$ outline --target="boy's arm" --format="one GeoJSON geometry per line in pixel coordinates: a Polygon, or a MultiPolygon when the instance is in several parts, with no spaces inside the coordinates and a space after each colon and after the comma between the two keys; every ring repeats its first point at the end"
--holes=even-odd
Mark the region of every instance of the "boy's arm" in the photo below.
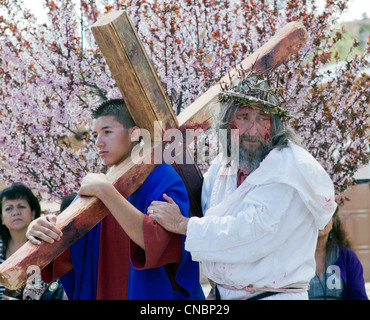
{"type": "Polygon", "coordinates": [[[70,250],[69,248],[66,250],[41,270],[41,272],[42,280],[46,283],[50,283],[55,280],[58,279],[73,269],[73,266],[70,255],[70,250]]]}
{"type": "Polygon", "coordinates": [[[117,190],[108,180],[104,174],[93,174],[89,173],[83,180],[78,194],[81,196],[95,196],[101,200],[105,205],[123,229],[132,240],[143,249],[145,249],[143,226],[144,215],[137,209],[125,198],[117,190]]]}
{"type": "Polygon", "coordinates": [[[182,243],[180,235],[169,232],[166,230],[147,215],[143,215],[144,219],[143,224],[143,231],[146,251],[141,249],[137,244],[132,241],[130,243],[130,254],[131,262],[135,269],[139,269],[140,270],[154,268],[173,263],[179,264],[181,262],[182,252],[182,243]]]}

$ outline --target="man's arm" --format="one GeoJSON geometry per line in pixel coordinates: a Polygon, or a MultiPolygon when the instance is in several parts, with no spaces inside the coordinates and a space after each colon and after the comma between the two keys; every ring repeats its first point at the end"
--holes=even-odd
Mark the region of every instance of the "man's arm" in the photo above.
{"type": "Polygon", "coordinates": [[[186,235],[189,218],[185,217],[182,215],[178,206],[171,197],[170,197],[165,194],[164,193],[163,198],[169,202],[157,201],[153,201],[148,208],[148,213],[150,217],[159,223],[162,227],[171,232],[186,235]]]}

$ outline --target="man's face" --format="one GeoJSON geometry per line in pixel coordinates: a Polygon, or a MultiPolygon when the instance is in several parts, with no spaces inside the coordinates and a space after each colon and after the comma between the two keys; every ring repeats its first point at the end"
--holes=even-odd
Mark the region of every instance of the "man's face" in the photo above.
{"type": "Polygon", "coordinates": [[[100,156],[103,162],[106,166],[111,167],[120,163],[129,157],[130,157],[133,146],[130,136],[130,130],[124,129],[123,125],[117,121],[116,121],[114,116],[103,116],[93,121],[92,134],[95,140],[95,144],[98,150],[100,156]]]}
{"type": "Polygon", "coordinates": [[[252,156],[261,146],[265,145],[269,142],[270,138],[271,126],[271,118],[269,114],[257,109],[253,109],[249,107],[240,107],[235,113],[232,120],[232,124],[234,129],[239,129],[240,147],[244,148],[252,156]]]}

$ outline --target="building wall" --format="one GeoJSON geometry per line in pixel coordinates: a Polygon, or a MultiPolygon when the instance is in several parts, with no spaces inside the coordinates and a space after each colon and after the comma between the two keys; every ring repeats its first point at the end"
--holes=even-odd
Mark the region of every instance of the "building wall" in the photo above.
{"type": "Polygon", "coordinates": [[[340,208],[338,213],[350,238],[353,248],[360,260],[364,268],[364,277],[366,282],[370,282],[370,180],[364,180],[363,182],[356,185],[343,193],[343,196],[348,197],[349,201],[346,201],[344,205],[340,208]]]}

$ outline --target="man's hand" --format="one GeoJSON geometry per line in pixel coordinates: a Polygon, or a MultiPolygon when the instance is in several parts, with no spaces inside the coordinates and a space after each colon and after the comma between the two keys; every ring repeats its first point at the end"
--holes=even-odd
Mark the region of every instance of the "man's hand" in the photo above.
{"type": "Polygon", "coordinates": [[[61,230],[56,227],[56,222],[57,218],[55,215],[49,214],[36,219],[31,222],[26,233],[26,236],[32,244],[37,245],[41,245],[43,240],[48,243],[53,243],[60,240],[63,234],[61,230]]]}
{"type": "Polygon", "coordinates": [[[153,201],[148,208],[147,212],[150,217],[159,223],[162,227],[171,232],[186,235],[187,225],[189,218],[187,218],[182,215],[178,206],[173,199],[165,194],[163,194],[164,199],[169,202],[157,201],[153,201]]]}

